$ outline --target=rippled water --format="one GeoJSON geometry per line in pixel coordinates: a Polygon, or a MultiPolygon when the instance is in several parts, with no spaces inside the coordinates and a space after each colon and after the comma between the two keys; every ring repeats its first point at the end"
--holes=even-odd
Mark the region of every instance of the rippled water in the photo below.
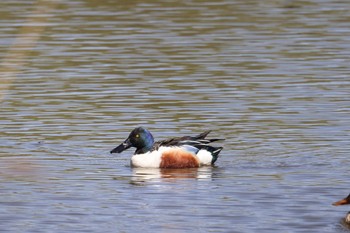
{"type": "Polygon", "coordinates": [[[349,232],[342,220],[349,208],[330,206],[333,202],[349,194],[349,177],[350,101],[350,35],[348,2],[327,0],[291,1],[252,0],[246,1],[95,1],[31,1],[17,0],[0,2],[0,96],[1,106],[0,125],[0,230],[6,232],[131,232],[137,231],[153,232],[349,232]],[[148,127],[157,139],[194,134],[210,129],[212,137],[224,137],[224,149],[215,167],[182,170],[133,169],[128,165],[132,150],[111,157],[109,151],[127,137],[130,131],[139,124],[148,127]]]}

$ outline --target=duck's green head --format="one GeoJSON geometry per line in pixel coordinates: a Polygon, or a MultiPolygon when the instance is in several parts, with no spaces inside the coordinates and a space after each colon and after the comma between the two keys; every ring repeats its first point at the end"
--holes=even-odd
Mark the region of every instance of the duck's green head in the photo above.
{"type": "Polygon", "coordinates": [[[154,143],[154,139],[151,133],[146,129],[142,127],[137,127],[139,128],[136,128],[131,132],[126,140],[118,146],[109,152],[112,153],[120,153],[125,150],[131,147],[135,147],[136,149],[135,154],[139,154],[149,152],[152,148],[154,143]]]}

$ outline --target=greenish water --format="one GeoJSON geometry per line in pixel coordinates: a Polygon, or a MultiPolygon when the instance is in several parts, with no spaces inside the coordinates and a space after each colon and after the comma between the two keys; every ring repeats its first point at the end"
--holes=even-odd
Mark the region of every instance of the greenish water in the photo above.
{"type": "Polygon", "coordinates": [[[331,206],[333,202],[349,194],[349,177],[350,93],[350,34],[348,5],[346,1],[190,1],[34,1],[1,1],[0,7],[0,230],[4,232],[132,232],[136,230],[149,232],[348,232],[342,220],[349,208],[331,206]],[[132,150],[113,156],[108,152],[123,140],[133,128],[141,125],[147,127],[157,139],[194,134],[210,129],[212,137],[225,137],[225,141],[219,143],[224,147],[216,167],[179,170],[133,169],[128,166],[132,150]]]}

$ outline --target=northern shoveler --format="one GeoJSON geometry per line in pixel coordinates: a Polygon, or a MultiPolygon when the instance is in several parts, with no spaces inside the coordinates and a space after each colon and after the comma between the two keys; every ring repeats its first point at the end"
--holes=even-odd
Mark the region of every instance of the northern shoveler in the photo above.
{"type": "Polygon", "coordinates": [[[142,127],[138,127],[133,130],[125,141],[109,152],[112,153],[119,153],[131,147],[135,147],[137,149],[131,159],[131,166],[135,167],[152,168],[193,168],[208,165],[213,165],[217,159],[219,154],[223,147],[214,147],[207,144],[215,141],[224,140],[222,139],[204,139],[211,131],[206,131],[196,136],[186,136],[173,138],[156,142],[154,142],[154,139],[151,133],[146,129],[142,127]]]}
{"type": "MultiPolygon", "coordinates": [[[[338,201],[333,203],[334,206],[336,206],[350,204],[350,193],[347,197],[338,201]]],[[[348,212],[345,218],[345,222],[349,224],[350,224],[350,212],[348,212]]]]}

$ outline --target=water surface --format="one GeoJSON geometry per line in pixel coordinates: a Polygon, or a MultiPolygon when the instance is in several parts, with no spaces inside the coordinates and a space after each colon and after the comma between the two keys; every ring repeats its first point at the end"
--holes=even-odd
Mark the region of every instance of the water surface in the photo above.
{"type": "Polygon", "coordinates": [[[1,103],[0,162],[0,229],[5,232],[132,232],[136,230],[149,232],[349,232],[341,220],[349,208],[330,206],[333,202],[348,195],[350,120],[350,78],[350,34],[348,5],[346,1],[315,0],[305,1],[149,1],[26,1],[18,0],[0,2],[0,99],[1,103]],[[212,130],[211,136],[226,138],[220,145],[225,146],[215,167],[181,170],[133,169],[128,165],[132,150],[111,157],[109,151],[125,139],[133,128],[141,125],[149,128],[158,140],[176,136],[198,134],[205,130],[212,130]]]}

